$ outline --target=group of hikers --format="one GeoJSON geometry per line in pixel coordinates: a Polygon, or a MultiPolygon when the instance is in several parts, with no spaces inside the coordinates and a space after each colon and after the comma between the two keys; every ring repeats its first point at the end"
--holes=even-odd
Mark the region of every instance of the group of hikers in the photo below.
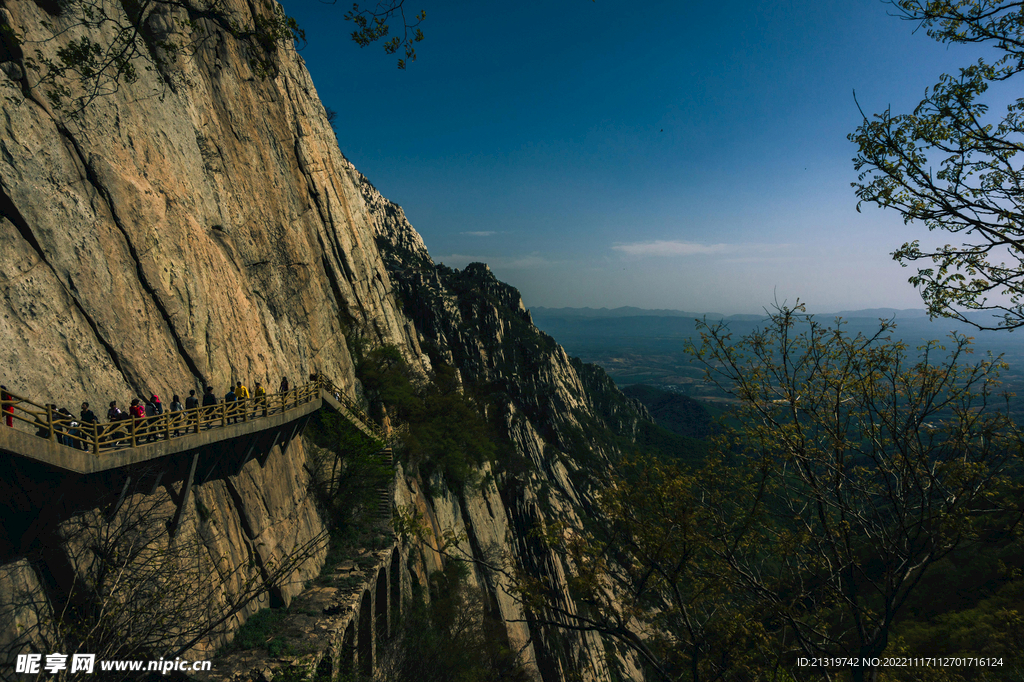
{"type": "MultiPolygon", "coordinates": [[[[165,413],[163,404],[155,392],[148,398],[134,398],[126,410],[120,410],[116,400],[109,403],[106,423],[102,423],[86,401],[81,404],[80,419],[76,419],[70,410],[52,403],[45,406],[52,419],[44,419],[42,415],[36,415],[37,436],[49,439],[52,433],[55,440],[65,446],[87,450],[94,440],[104,447],[118,447],[130,438],[134,428],[136,444],[150,442],[169,432],[175,436],[204,424],[207,429],[213,426],[211,419],[218,404],[223,402],[226,423],[230,424],[244,420],[251,413],[253,418],[267,413],[267,392],[260,382],[255,382],[252,395],[242,381],[237,381],[220,401],[211,387],[206,385],[201,399],[196,397],[196,390],[190,390],[183,405],[177,394],[173,395],[167,421],[158,425],[158,418],[165,413]]],[[[5,386],[0,386],[0,410],[8,427],[13,427],[13,406],[15,402],[5,386]]],[[[282,378],[279,393],[287,393],[290,388],[288,378],[282,378]]]]}

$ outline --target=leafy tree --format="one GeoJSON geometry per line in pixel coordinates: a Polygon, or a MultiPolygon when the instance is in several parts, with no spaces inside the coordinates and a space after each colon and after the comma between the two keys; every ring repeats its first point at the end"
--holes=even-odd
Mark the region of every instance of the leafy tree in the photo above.
{"type": "Polygon", "coordinates": [[[426,16],[424,9],[411,16],[407,16],[404,4],[405,0],[384,0],[376,4],[373,10],[354,2],[351,10],[346,13],[345,19],[354,23],[357,29],[351,33],[352,40],[361,47],[365,47],[390,35],[391,28],[389,21],[396,19],[400,20],[402,27],[402,36],[394,35],[383,43],[385,52],[390,55],[402,51],[405,58],[398,58],[397,65],[399,69],[406,69],[406,60],[416,61],[415,44],[423,40],[424,36],[419,26],[426,16]]]}
{"type": "Polygon", "coordinates": [[[1002,0],[897,0],[891,3],[901,18],[920,24],[931,38],[946,44],[978,44],[992,47],[997,56],[993,61],[982,57],[955,75],[944,75],[910,114],[893,114],[889,109],[865,120],[849,138],[859,145],[854,167],[861,173],[854,185],[860,201],[895,209],[908,221],[923,221],[929,230],[945,230],[964,242],[926,249],[916,240],[905,244],[892,255],[905,266],[922,260],[926,264],[909,280],[920,289],[931,314],[952,317],[983,328],[1011,329],[1024,325],[1024,219],[1021,196],[1024,173],[1019,159],[1024,129],[1024,97],[1011,102],[1002,118],[992,117],[983,98],[991,84],[1010,79],[1024,69],[1024,4],[1002,0]],[[963,309],[995,311],[992,323],[985,323],[965,316],[963,309]]]}
{"type": "Polygon", "coordinates": [[[312,489],[336,536],[343,536],[367,524],[376,508],[381,490],[387,490],[394,475],[392,468],[384,462],[380,454],[384,444],[367,436],[346,419],[335,413],[322,410],[314,416],[306,432],[311,442],[310,455],[312,466],[312,489]]]}
{"type": "Polygon", "coordinates": [[[401,437],[397,452],[413,470],[421,472],[427,480],[435,472],[443,473],[448,482],[457,489],[475,481],[477,467],[497,456],[501,439],[481,413],[482,400],[471,398],[455,368],[438,363],[429,381],[415,376],[413,369],[403,360],[398,349],[392,346],[385,346],[366,353],[357,353],[357,374],[369,399],[386,407],[401,437]]]}
{"type": "MultiPolygon", "coordinates": [[[[936,563],[961,546],[981,539],[984,518],[999,510],[1008,475],[1019,465],[1020,436],[995,398],[1000,361],[989,358],[968,364],[969,338],[953,335],[948,349],[932,341],[912,352],[904,343],[888,339],[889,323],[872,337],[854,336],[816,322],[797,308],[779,308],[766,327],[732,344],[727,328],[704,326],[698,358],[706,363],[710,378],[741,401],[739,424],[732,433],[732,449],[737,461],[733,493],[712,499],[719,549],[738,585],[775,613],[781,648],[811,656],[878,657],[886,650],[893,622],[911,594],[936,563]]],[[[853,680],[873,679],[877,672],[862,667],[852,669],[853,680]]]]}
{"type": "MultiPolygon", "coordinates": [[[[705,363],[709,378],[737,399],[739,415],[715,442],[714,455],[697,470],[654,459],[620,467],[597,500],[603,523],[577,528],[554,525],[538,531],[547,544],[563,553],[579,609],[567,607],[537,579],[518,573],[519,594],[536,618],[564,627],[597,631],[632,650],[661,679],[690,681],[819,679],[825,673],[794,665],[796,656],[874,658],[886,651],[895,619],[937,563],[956,550],[989,541],[990,519],[1020,506],[1006,484],[1019,470],[1020,437],[996,399],[998,360],[966,361],[970,341],[954,335],[947,349],[932,341],[914,351],[887,337],[888,323],[870,338],[819,325],[799,307],[778,309],[763,329],[735,341],[724,326],[703,326],[697,357],[705,363]]],[[[881,670],[859,667],[843,673],[858,682],[877,679],[881,670]]]]}

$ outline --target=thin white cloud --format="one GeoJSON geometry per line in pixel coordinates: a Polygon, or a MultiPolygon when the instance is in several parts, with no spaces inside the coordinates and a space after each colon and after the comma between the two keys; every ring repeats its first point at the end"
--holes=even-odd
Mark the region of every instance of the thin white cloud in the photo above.
{"type": "Polygon", "coordinates": [[[766,262],[772,260],[787,260],[804,254],[794,251],[795,245],[790,243],[762,243],[746,242],[730,244],[721,243],[709,244],[671,240],[657,240],[612,245],[612,249],[634,257],[656,257],[660,256],[677,257],[704,255],[718,255],[718,262],[766,262]]]}
{"type": "Polygon", "coordinates": [[[460,232],[459,234],[463,235],[481,237],[486,237],[495,235],[498,232],[494,231],[467,231],[465,232],[460,232]]]}
{"type": "Polygon", "coordinates": [[[727,244],[705,244],[681,241],[661,240],[638,242],[614,245],[612,249],[634,256],[685,256],[723,253],[736,248],[727,244]]]}

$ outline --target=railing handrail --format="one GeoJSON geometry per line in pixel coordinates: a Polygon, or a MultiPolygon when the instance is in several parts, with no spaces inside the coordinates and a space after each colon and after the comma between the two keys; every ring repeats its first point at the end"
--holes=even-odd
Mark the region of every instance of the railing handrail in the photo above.
{"type": "Polygon", "coordinates": [[[42,405],[8,391],[0,399],[0,418],[6,422],[0,428],[5,428],[8,421],[36,429],[36,435],[79,449],[89,451],[95,456],[139,446],[154,440],[171,440],[204,430],[265,418],[319,399],[322,392],[328,393],[349,412],[348,419],[381,441],[387,441],[387,435],[328,378],[318,373],[311,381],[284,392],[271,393],[228,401],[221,399],[214,404],[173,411],[163,404],[161,414],[139,417],[129,416],[114,421],[83,423],[76,416],[69,417],[57,411],[52,404],[42,405]]]}

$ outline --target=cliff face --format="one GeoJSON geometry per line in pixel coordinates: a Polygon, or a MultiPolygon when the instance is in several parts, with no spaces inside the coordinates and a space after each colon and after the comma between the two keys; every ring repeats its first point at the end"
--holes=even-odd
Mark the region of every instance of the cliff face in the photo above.
{"type": "MultiPolygon", "coordinates": [[[[371,342],[395,344],[418,364],[418,348],[395,304],[354,173],[344,159],[303,63],[293,50],[278,47],[276,76],[257,78],[239,44],[208,22],[157,9],[146,24],[165,38],[187,42],[205,32],[195,51],[150,72],[136,59],[139,79],[94,100],[78,119],[52,106],[26,58],[36,49],[49,60],[83,36],[109,43],[111,28],[85,29],[57,3],[5,0],[0,5],[0,94],[3,108],[0,135],[0,383],[36,402],[75,407],[84,399],[101,415],[107,402],[156,392],[165,401],[208,383],[222,396],[230,381],[261,382],[273,390],[284,375],[295,385],[317,369],[354,396],[357,389],[345,336],[354,329],[371,342]]],[[[207,566],[203,579],[223,596],[262,580],[296,548],[313,541],[325,528],[309,495],[303,443],[297,438],[284,452],[280,444],[237,470],[196,486],[182,515],[176,543],[193,544],[207,566]]],[[[0,645],[35,630],[37,616],[49,617],[50,600],[74,579],[58,570],[78,559],[72,543],[54,555],[68,524],[98,517],[91,530],[110,531],[98,512],[100,483],[90,478],[21,497],[17,461],[0,476],[17,503],[4,507],[0,577],[0,645]],[[70,488],[95,490],[93,498],[62,494],[70,488]]],[[[131,485],[126,510],[139,490],[148,509],[162,510],[180,503],[182,473],[131,485]]],[[[287,602],[320,567],[322,549],[272,592],[272,602],[287,602]]],[[[230,19],[245,27],[265,5],[233,0],[223,3],[230,19]]],[[[225,625],[228,633],[267,600],[246,608],[225,625]]],[[[122,4],[102,3],[117,18],[122,4]]],[[[171,516],[154,510],[160,525],[171,516]]]]}
{"type": "MultiPolygon", "coordinates": [[[[534,328],[517,292],[477,263],[459,271],[435,265],[400,208],[386,200],[343,158],[302,60],[290,49],[278,48],[274,77],[257,78],[237,42],[200,21],[195,29],[174,14],[153,14],[153,31],[210,31],[196,50],[94,101],[77,121],[56,110],[32,84],[32,72],[10,43],[0,54],[0,91],[5,94],[0,148],[0,370],[9,389],[38,401],[72,405],[83,399],[101,404],[155,391],[165,398],[209,382],[220,393],[234,379],[275,386],[283,375],[296,380],[318,369],[355,397],[359,389],[345,338],[357,335],[373,344],[392,344],[425,376],[437,362],[456,366],[464,383],[484,391],[505,425],[505,434],[526,465],[462,494],[449,492],[441,480],[430,484],[402,475],[395,495],[399,505],[422,510],[438,531],[463,530],[466,552],[484,560],[505,554],[551,582],[563,595],[562,607],[574,609],[560,558],[531,539],[530,531],[558,519],[577,524],[592,511],[594,487],[615,453],[609,433],[630,438],[644,414],[637,404],[621,396],[603,373],[570,359],[554,341],[534,328]]],[[[301,439],[284,452],[278,448],[238,472],[199,485],[183,517],[183,536],[199,538],[214,563],[252,564],[251,576],[324,529],[308,497],[301,439]]],[[[505,591],[503,575],[479,567],[473,579],[490,594],[487,609],[505,622],[508,636],[544,680],[610,679],[609,659],[636,677],[627,659],[608,656],[595,635],[565,634],[543,624],[544,614],[526,614],[505,591]]],[[[2,0],[0,19],[50,55],[87,32],[30,0],[2,0]]],[[[14,554],[0,572],[0,593],[40,594],[39,576],[14,554]]],[[[253,23],[253,4],[226,0],[227,11],[241,26],[253,23]]],[[[286,601],[323,561],[318,553],[279,596],[286,601]]],[[[416,569],[424,573],[440,560],[424,552],[416,569]]],[[[217,589],[240,589],[223,575],[217,589]]],[[[23,609],[22,624],[35,616],[23,609]]]]}
{"type": "MultiPolygon", "coordinates": [[[[355,383],[343,332],[357,326],[375,338],[405,348],[411,346],[389,293],[390,284],[373,243],[366,208],[302,61],[292,50],[278,50],[279,76],[262,80],[253,73],[236,42],[214,32],[193,58],[180,57],[161,72],[141,71],[137,83],[122,83],[117,93],[97,98],[77,121],[53,109],[41,91],[24,88],[0,68],[0,87],[6,97],[0,142],[0,250],[4,255],[0,364],[11,391],[64,403],[87,397],[111,399],[147,391],[170,395],[207,382],[221,390],[232,379],[279,381],[282,375],[297,379],[318,368],[350,390],[355,383]]],[[[5,1],[5,22],[50,54],[87,33],[76,28],[56,38],[43,22],[62,28],[71,18],[48,15],[37,3],[5,1]]],[[[226,2],[231,16],[244,25],[253,21],[248,2],[226,2]]]]}
{"type": "MultiPolygon", "coordinates": [[[[486,569],[497,557],[546,579],[561,599],[557,606],[570,612],[577,610],[565,578],[570,569],[559,554],[534,540],[533,532],[555,522],[579,528],[596,512],[594,496],[618,452],[615,443],[628,442],[649,417],[640,404],[622,395],[603,371],[570,358],[550,337],[535,328],[517,290],[497,280],[485,264],[472,264],[460,271],[433,264],[419,238],[398,207],[385,200],[364,178],[360,186],[371,210],[376,240],[406,313],[417,327],[423,349],[433,363],[457,367],[464,383],[486,398],[487,408],[501,413],[505,435],[523,464],[503,470],[489,483],[456,496],[446,490],[433,500],[432,526],[441,531],[447,526],[437,518],[449,517],[448,527],[466,535],[468,545],[461,550],[478,559],[476,579],[492,596],[490,608],[505,621],[511,644],[521,646],[543,680],[607,680],[623,674],[629,679],[643,678],[630,656],[606,655],[605,645],[592,633],[570,632],[544,623],[558,618],[548,613],[528,613],[505,592],[506,582],[501,572],[486,569]]],[[[415,484],[398,501],[416,507],[415,484]]]]}

